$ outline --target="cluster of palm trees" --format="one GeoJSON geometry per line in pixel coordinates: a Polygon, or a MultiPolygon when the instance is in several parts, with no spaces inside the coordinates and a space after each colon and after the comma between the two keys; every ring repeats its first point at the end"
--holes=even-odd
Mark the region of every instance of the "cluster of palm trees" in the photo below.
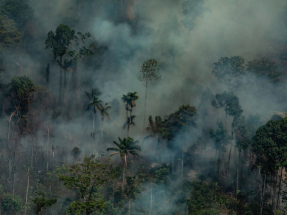
{"type": "Polygon", "coordinates": [[[97,111],[100,113],[101,117],[101,123],[102,121],[101,130],[101,145],[103,142],[103,138],[104,124],[104,120],[106,116],[109,120],[110,118],[110,116],[108,112],[111,108],[111,106],[107,103],[106,102],[104,106],[102,103],[104,103],[97,97],[101,94],[97,89],[93,89],[91,93],[85,92],[86,95],[89,100],[93,99],[93,101],[88,104],[88,107],[93,107],[93,127],[91,136],[92,136],[93,140],[95,136],[94,130],[95,120],[95,118],[97,111]]]}
{"type": "Polygon", "coordinates": [[[119,137],[119,142],[113,141],[113,143],[118,147],[116,148],[107,148],[107,151],[115,151],[109,155],[112,156],[116,154],[120,154],[120,156],[123,162],[123,171],[122,182],[122,186],[124,186],[125,182],[125,173],[127,166],[127,157],[128,155],[132,155],[136,157],[139,157],[139,151],[141,151],[141,147],[138,145],[138,141],[132,140],[134,139],[130,137],[130,128],[132,125],[135,126],[135,124],[134,120],[136,116],[132,114],[133,109],[136,105],[135,101],[139,98],[137,94],[137,92],[130,92],[126,94],[128,95],[123,95],[122,100],[125,104],[126,114],[126,121],[123,126],[123,130],[127,128],[127,137],[126,137],[122,139],[119,137]]]}

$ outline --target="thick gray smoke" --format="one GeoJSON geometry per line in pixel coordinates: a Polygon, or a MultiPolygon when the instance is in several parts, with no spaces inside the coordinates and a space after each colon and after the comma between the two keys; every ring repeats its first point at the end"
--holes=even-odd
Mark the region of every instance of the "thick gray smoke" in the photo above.
{"type": "MultiPolygon", "coordinates": [[[[122,129],[125,119],[125,109],[121,97],[129,92],[138,92],[139,98],[133,112],[136,116],[136,126],[131,128],[131,136],[141,142],[146,135],[143,123],[145,87],[138,79],[142,64],[146,59],[155,58],[161,63],[160,75],[161,80],[148,87],[147,106],[147,116],[165,116],[177,110],[180,105],[189,104],[198,108],[203,101],[207,108],[207,115],[201,115],[197,120],[197,128],[187,137],[190,145],[204,132],[203,127],[216,128],[216,111],[211,105],[209,100],[204,101],[201,96],[203,91],[208,89],[214,94],[224,92],[228,88],[222,83],[218,83],[217,79],[212,75],[213,63],[222,57],[241,56],[247,61],[263,57],[271,58],[283,69],[285,61],[273,59],[283,53],[274,45],[282,42],[282,38],[287,38],[286,25],[286,18],[287,0],[205,0],[203,13],[194,20],[194,28],[190,30],[183,26],[182,21],[185,18],[182,11],[182,1],[168,0],[164,1],[154,0],[145,1],[141,0],[128,4],[128,11],[126,16],[135,18],[126,22],[117,21],[121,9],[120,4],[113,1],[101,1],[90,8],[90,12],[86,14],[78,14],[79,6],[76,0],[44,1],[36,1],[30,0],[30,5],[35,12],[36,20],[35,38],[34,45],[41,49],[43,58],[39,59],[26,56],[15,56],[11,54],[5,56],[4,62],[15,67],[10,76],[19,75],[19,68],[16,64],[15,59],[24,66],[24,74],[29,76],[32,80],[40,84],[45,84],[45,69],[48,62],[51,67],[51,81],[49,89],[57,99],[59,70],[57,63],[53,61],[52,50],[45,50],[44,43],[49,30],[55,30],[58,25],[62,23],[66,24],[77,31],[90,32],[93,38],[102,49],[92,57],[85,59],[86,64],[82,63],[80,75],[86,85],[81,86],[79,92],[84,101],[84,92],[96,87],[102,92],[100,99],[105,103],[112,103],[115,99],[119,101],[119,116],[105,121],[104,138],[104,145],[99,145],[101,122],[100,116],[96,116],[96,139],[91,141],[92,119],[87,115],[78,115],[68,123],[61,122],[50,124],[52,137],[50,141],[57,147],[66,147],[69,155],[74,146],[80,147],[84,154],[95,153],[107,155],[106,148],[112,145],[112,141],[126,135],[126,130],[122,129]],[[51,15],[45,12],[48,7],[56,8],[51,15]]],[[[258,113],[264,117],[271,111],[285,111],[285,104],[280,102],[279,97],[285,96],[269,93],[258,96],[262,86],[250,90],[246,85],[237,92],[245,116],[258,113]]],[[[155,143],[148,140],[143,147],[143,154],[147,153],[155,143]]],[[[45,149],[46,137],[46,131],[41,131],[38,135],[45,149]]],[[[138,200],[138,205],[149,200],[149,194],[143,194],[138,200]]],[[[169,162],[172,152],[166,151],[164,162],[169,162]]],[[[7,122],[1,123],[3,137],[7,129],[7,122]]],[[[156,153],[148,155],[152,159],[156,153]]],[[[167,215],[172,206],[165,211],[167,215]]],[[[47,125],[51,117],[47,116],[47,125]]],[[[248,76],[249,80],[257,77],[248,76]]],[[[154,187],[162,191],[163,188],[154,187]]]]}

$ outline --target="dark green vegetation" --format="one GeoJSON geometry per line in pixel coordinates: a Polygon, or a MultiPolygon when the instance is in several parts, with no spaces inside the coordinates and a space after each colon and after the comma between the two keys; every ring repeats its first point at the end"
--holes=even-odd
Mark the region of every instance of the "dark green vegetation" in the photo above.
{"type": "Polygon", "coordinates": [[[266,0],[219,1],[197,0],[169,1],[95,0],[86,1],[80,0],[70,1],[2,0],[0,7],[0,214],[11,215],[67,215],[250,215],[272,215],[287,214],[287,181],[286,177],[287,157],[287,89],[286,85],[287,57],[287,2],[283,0],[270,1],[266,0]]]}

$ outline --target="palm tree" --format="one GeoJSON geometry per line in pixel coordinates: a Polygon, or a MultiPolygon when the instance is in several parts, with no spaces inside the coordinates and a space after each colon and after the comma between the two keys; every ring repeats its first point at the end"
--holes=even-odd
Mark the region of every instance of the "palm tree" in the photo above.
{"type": "Polygon", "coordinates": [[[101,106],[102,101],[97,98],[99,97],[95,96],[94,95],[94,99],[93,102],[89,103],[88,106],[89,107],[94,107],[93,112],[94,112],[93,119],[93,125],[92,134],[92,138],[94,138],[94,127],[95,119],[95,115],[98,109],[101,113],[102,109],[102,104],[101,106]]]}
{"type": "Polygon", "coordinates": [[[136,125],[134,121],[134,120],[136,117],[137,116],[133,115],[129,117],[127,117],[127,121],[124,123],[123,128],[123,129],[127,128],[127,136],[129,136],[130,132],[130,127],[131,125],[135,126],[136,125]]]}
{"type": "Polygon", "coordinates": [[[101,137],[101,145],[102,143],[103,135],[104,123],[104,119],[105,115],[109,120],[110,118],[110,114],[109,116],[108,110],[111,109],[111,106],[106,103],[105,106],[102,106],[101,104],[101,108],[100,112],[102,117],[102,122],[101,137]]]}
{"type": "MultiPolygon", "coordinates": [[[[135,117],[136,116],[132,116],[132,111],[133,107],[137,106],[135,101],[139,98],[137,94],[137,92],[131,93],[130,91],[127,95],[123,95],[122,100],[122,101],[126,103],[125,106],[126,110],[126,114],[127,120],[125,124],[129,125],[128,121],[129,122],[131,122],[135,117]],[[128,118],[128,111],[130,111],[130,115],[128,118]]],[[[127,131],[129,137],[129,128],[131,127],[127,126],[128,132],[127,131]]],[[[126,127],[125,125],[124,128],[126,127]]]]}
{"type": "Polygon", "coordinates": [[[116,148],[107,148],[107,151],[115,151],[108,156],[112,156],[116,154],[120,154],[120,156],[123,162],[123,175],[122,180],[123,180],[122,184],[122,188],[123,188],[125,180],[125,171],[127,167],[127,157],[128,155],[132,155],[135,157],[139,157],[139,151],[141,151],[141,147],[138,145],[138,141],[134,141],[133,138],[129,137],[122,139],[119,136],[119,143],[115,141],[112,142],[118,147],[116,148]]]}

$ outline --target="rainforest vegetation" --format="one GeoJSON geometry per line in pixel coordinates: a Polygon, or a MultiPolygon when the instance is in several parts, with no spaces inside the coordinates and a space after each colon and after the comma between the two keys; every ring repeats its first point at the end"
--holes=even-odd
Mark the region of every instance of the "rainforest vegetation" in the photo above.
{"type": "Polygon", "coordinates": [[[0,199],[0,215],[65,215],[221,215],[279,215],[287,214],[287,108],[286,104],[287,92],[287,0],[167,0],[163,1],[155,0],[52,0],[48,1],[30,0],[1,0],[0,5],[0,199]]]}

